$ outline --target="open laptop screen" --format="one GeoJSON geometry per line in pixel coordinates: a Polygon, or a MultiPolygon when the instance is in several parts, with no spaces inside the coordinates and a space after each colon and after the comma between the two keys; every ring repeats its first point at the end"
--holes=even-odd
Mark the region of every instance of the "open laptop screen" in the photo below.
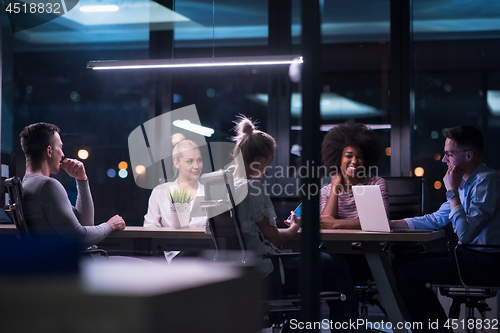
{"type": "Polygon", "coordinates": [[[352,186],[352,189],[355,200],[356,207],[358,212],[358,216],[360,221],[361,229],[365,231],[376,231],[389,232],[391,231],[381,192],[379,185],[361,185],[359,186],[352,186]]]}

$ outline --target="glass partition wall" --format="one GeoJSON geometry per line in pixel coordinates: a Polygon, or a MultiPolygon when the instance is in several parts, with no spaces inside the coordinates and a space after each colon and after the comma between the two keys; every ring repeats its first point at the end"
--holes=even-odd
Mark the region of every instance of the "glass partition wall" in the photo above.
{"type": "Polygon", "coordinates": [[[415,110],[413,132],[413,171],[420,167],[426,182],[425,210],[429,212],[436,211],[445,199],[445,189],[442,179],[446,171],[446,165],[441,162],[445,138],[444,134],[447,128],[464,124],[474,125],[483,131],[487,145],[482,160],[492,168],[498,169],[500,165],[500,158],[497,153],[499,117],[497,105],[498,77],[499,65],[497,60],[499,56],[498,39],[500,35],[500,4],[488,1],[437,1],[413,0],[415,110]]]}
{"type": "MultiPolygon", "coordinates": [[[[127,71],[93,71],[85,67],[90,60],[130,60],[154,58],[203,58],[231,56],[259,56],[271,54],[276,42],[270,35],[270,23],[282,20],[283,12],[270,11],[268,0],[236,1],[222,0],[200,1],[175,0],[158,2],[142,0],[113,2],[108,0],[102,4],[119,6],[118,11],[89,14],[80,7],[95,5],[90,1],[82,1],[69,12],[45,24],[13,33],[6,12],[2,13],[2,81],[1,136],[2,164],[9,165],[9,176],[24,174],[24,157],[20,149],[18,134],[25,125],[40,121],[53,122],[61,128],[66,157],[78,157],[78,150],[85,149],[89,154],[85,162],[96,206],[96,219],[104,221],[115,213],[121,214],[129,225],[141,225],[151,190],[139,188],[134,182],[128,152],[128,135],[141,124],[163,113],[193,104],[197,107],[201,124],[215,130],[207,142],[230,141],[232,122],[239,113],[257,119],[261,129],[279,137],[275,166],[301,165],[300,150],[312,147],[301,147],[301,84],[288,81],[288,67],[260,67],[127,71]],[[275,78],[281,78],[280,85],[273,84],[275,78]]],[[[494,150],[500,108],[496,102],[500,89],[497,60],[498,6],[490,2],[426,1],[413,1],[413,31],[415,108],[411,118],[411,173],[418,167],[423,167],[426,184],[426,212],[433,211],[444,199],[444,188],[438,186],[446,167],[441,163],[444,128],[465,123],[474,124],[482,129],[489,141],[484,160],[494,168],[500,164],[494,150]]],[[[394,114],[407,111],[390,109],[391,46],[390,33],[390,0],[365,1],[322,1],[322,49],[323,93],[321,99],[321,137],[331,126],[352,118],[372,126],[380,136],[385,153],[380,163],[379,176],[391,175],[391,139],[394,114]]],[[[300,0],[291,0],[290,5],[290,42],[288,54],[301,54],[300,0]]],[[[282,193],[271,193],[280,217],[296,206],[299,196],[282,193]]],[[[71,179],[60,173],[59,178],[75,200],[76,188],[71,179]]],[[[210,163],[205,162],[203,172],[211,172],[210,163]]],[[[270,179],[272,185],[280,180],[270,179]]]]}
{"type": "MultiPolygon", "coordinates": [[[[268,15],[269,1],[189,1],[179,0],[163,2],[140,0],[106,4],[120,7],[116,12],[84,12],[81,7],[96,5],[82,1],[69,12],[47,23],[15,33],[9,32],[8,17],[3,17],[3,51],[11,56],[4,57],[4,67],[12,67],[11,79],[4,74],[4,92],[3,96],[2,123],[2,151],[11,167],[9,174],[22,176],[24,172],[24,158],[18,142],[18,134],[25,125],[40,121],[52,122],[61,127],[66,157],[77,157],[81,148],[89,151],[85,162],[96,205],[96,220],[104,220],[116,213],[122,214],[128,225],[141,225],[146,211],[150,190],[139,188],[134,182],[128,154],[127,137],[136,127],[160,114],[192,104],[196,104],[201,124],[216,131],[206,142],[230,141],[235,115],[244,114],[258,121],[261,129],[276,135],[276,120],[269,125],[270,101],[276,95],[269,83],[275,76],[288,77],[288,68],[257,67],[129,71],[90,71],[85,64],[92,60],[132,60],[154,58],[192,58],[261,55],[269,54],[269,21],[279,19],[268,15]]],[[[388,35],[388,1],[382,14],[369,21],[386,21],[375,35],[370,22],[362,23],[370,8],[362,13],[340,1],[326,2],[323,8],[324,78],[324,93],[322,99],[322,123],[325,128],[353,117],[369,124],[388,124],[386,93],[388,50],[386,45],[376,58],[364,56],[363,47],[386,44],[388,35]],[[347,50],[353,50],[361,58],[353,62],[347,50]],[[361,71],[357,64],[371,58],[361,71]],[[352,22],[359,22],[355,32],[349,28],[352,22]],[[344,50],[333,58],[331,54],[344,50]]],[[[288,155],[274,163],[297,164],[300,155],[300,84],[289,82],[284,98],[292,105],[284,116],[290,118],[289,140],[278,139],[279,149],[288,155]]],[[[300,54],[300,1],[291,1],[291,52],[300,54]]],[[[295,205],[299,195],[288,196],[283,193],[272,193],[278,209],[286,213],[295,205]]],[[[57,176],[69,191],[72,201],[77,196],[74,181],[62,173],[57,176]]],[[[379,130],[388,146],[389,130],[379,130]]],[[[210,163],[205,163],[203,172],[211,172],[210,163]]]]}
{"type": "MultiPolygon", "coordinates": [[[[4,79],[4,85],[10,88],[11,94],[3,94],[2,143],[3,162],[11,164],[9,175],[24,175],[24,156],[20,148],[18,134],[25,125],[40,121],[53,123],[61,127],[65,156],[77,158],[80,150],[85,149],[89,155],[84,161],[89,178],[95,203],[97,221],[104,221],[116,213],[123,216],[128,225],[142,225],[151,190],[138,187],[135,183],[129,157],[128,136],[136,128],[145,122],[163,113],[192,104],[196,105],[202,125],[213,128],[215,132],[207,141],[229,141],[232,135],[233,120],[239,113],[254,117],[266,131],[267,107],[253,97],[267,92],[267,75],[265,70],[246,67],[231,69],[213,69],[102,71],[93,71],[86,68],[87,61],[96,60],[133,60],[153,58],[193,58],[242,55],[267,55],[267,1],[244,1],[234,5],[228,1],[215,4],[211,1],[173,1],[169,3],[140,0],[134,1],[107,2],[100,5],[116,5],[120,8],[114,12],[85,12],[81,8],[96,4],[82,1],[71,11],[54,20],[30,29],[12,33],[7,16],[3,16],[3,51],[12,57],[4,59],[4,67],[12,67],[12,77],[4,79]],[[10,48],[5,49],[8,39],[10,48]]],[[[56,176],[68,190],[71,200],[76,200],[76,183],[62,172],[56,176]]],[[[203,172],[211,172],[210,161],[205,161],[203,172]]]]}

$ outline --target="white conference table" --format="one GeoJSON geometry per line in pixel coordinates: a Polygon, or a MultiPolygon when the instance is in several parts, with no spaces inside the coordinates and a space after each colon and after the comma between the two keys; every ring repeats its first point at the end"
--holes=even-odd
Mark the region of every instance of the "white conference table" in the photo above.
{"type": "MultiPolygon", "coordinates": [[[[404,328],[398,328],[397,323],[405,324],[405,318],[410,318],[397,290],[393,269],[389,260],[379,244],[383,242],[418,242],[427,243],[443,239],[445,231],[431,231],[423,233],[400,232],[371,232],[359,230],[338,230],[321,230],[321,240],[326,247],[326,252],[351,254],[353,253],[364,254],[376,283],[394,332],[400,333],[409,331],[404,328]],[[361,248],[352,246],[352,242],[361,242],[361,248]]],[[[140,246],[150,246],[150,249],[199,249],[211,243],[211,236],[205,233],[203,228],[183,228],[179,229],[167,228],[156,228],[128,227],[124,230],[110,235],[107,240],[123,238],[147,241],[140,246]]],[[[291,247],[297,249],[299,244],[298,238],[292,242],[291,247]]]]}
{"type": "Polygon", "coordinates": [[[397,333],[408,332],[404,327],[398,328],[398,323],[404,324],[409,315],[397,289],[394,273],[389,259],[382,249],[381,242],[417,242],[428,243],[442,239],[445,235],[445,231],[430,231],[425,233],[399,232],[371,232],[359,230],[350,230],[339,229],[335,230],[321,230],[321,241],[324,243],[326,252],[334,253],[357,254],[364,254],[366,258],[388,316],[389,320],[392,324],[392,330],[397,333]],[[362,247],[353,247],[352,242],[360,242],[362,247]]]}
{"type": "MultiPolygon", "coordinates": [[[[427,233],[404,233],[370,232],[359,230],[350,230],[338,229],[336,230],[321,230],[321,241],[326,245],[326,252],[350,254],[356,253],[365,255],[372,274],[377,286],[390,321],[393,326],[393,332],[400,333],[409,331],[405,329],[396,327],[398,323],[404,323],[406,318],[410,318],[397,290],[393,269],[390,262],[380,245],[381,242],[417,242],[428,243],[441,239],[445,236],[445,231],[431,231],[427,233]],[[361,242],[361,248],[352,246],[352,242],[361,242]]],[[[200,227],[194,228],[186,227],[178,229],[165,227],[159,228],[127,227],[123,230],[113,233],[98,245],[105,249],[161,251],[166,250],[195,250],[214,249],[210,234],[204,233],[205,229],[200,227]]],[[[0,234],[15,234],[15,226],[10,225],[0,225],[0,234]]],[[[289,245],[294,249],[299,249],[299,237],[289,245]]]]}
{"type": "MultiPolygon", "coordinates": [[[[99,247],[108,250],[143,251],[166,251],[170,250],[189,251],[199,251],[207,249],[215,249],[210,234],[205,234],[205,227],[185,227],[178,229],[167,227],[162,227],[158,228],[154,227],[127,226],[124,230],[112,233],[106,238],[98,244],[99,247]]],[[[17,235],[17,230],[14,224],[0,224],[0,235],[17,235]]]]}
{"type": "Polygon", "coordinates": [[[204,227],[188,227],[176,229],[168,227],[126,227],[124,230],[112,233],[105,239],[98,244],[99,247],[108,250],[126,250],[139,252],[140,251],[148,251],[152,253],[159,253],[163,251],[201,251],[215,248],[210,234],[206,234],[204,227]]]}

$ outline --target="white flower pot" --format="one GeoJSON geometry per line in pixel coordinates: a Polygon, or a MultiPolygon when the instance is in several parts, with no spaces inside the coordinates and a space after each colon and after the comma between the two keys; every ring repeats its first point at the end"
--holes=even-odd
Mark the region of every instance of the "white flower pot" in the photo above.
{"type": "Polygon", "coordinates": [[[170,203],[171,207],[171,213],[172,211],[170,224],[171,224],[173,228],[180,228],[189,225],[190,219],[190,203],[170,203]]]}
{"type": "Polygon", "coordinates": [[[174,210],[178,212],[190,212],[190,203],[174,203],[174,210]]]}
{"type": "Polygon", "coordinates": [[[178,222],[179,220],[180,227],[184,227],[189,225],[190,219],[190,212],[188,211],[186,212],[177,212],[178,222]]]}

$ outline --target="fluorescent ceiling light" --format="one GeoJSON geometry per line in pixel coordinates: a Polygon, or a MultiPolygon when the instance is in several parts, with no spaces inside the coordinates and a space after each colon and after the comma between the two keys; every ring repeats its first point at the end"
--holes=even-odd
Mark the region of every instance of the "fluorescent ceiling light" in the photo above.
{"type": "MultiPolygon", "coordinates": [[[[368,129],[375,130],[387,129],[391,129],[391,125],[389,124],[365,124],[365,125],[368,129]]],[[[320,131],[327,131],[334,127],[338,126],[338,124],[326,124],[320,126],[320,131]]],[[[291,126],[291,130],[298,130],[298,131],[302,130],[302,126],[291,126]]]]}
{"type": "MultiPolygon", "coordinates": [[[[365,124],[365,126],[372,130],[385,129],[391,129],[391,124],[365,124]]],[[[336,125],[322,125],[320,126],[320,130],[324,132],[328,132],[331,128],[338,126],[338,124],[334,124],[336,125]]]]}
{"type": "MultiPolygon", "coordinates": [[[[365,125],[368,129],[375,130],[380,130],[391,129],[391,124],[365,124],[365,125]]],[[[321,131],[327,131],[334,127],[338,126],[338,124],[333,124],[329,125],[321,125],[320,128],[321,131]]]]}
{"type": "MultiPolygon", "coordinates": [[[[168,8],[150,0],[122,0],[113,4],[103,5],[103,2],[91,0],[80,0],[75,8],[81,10],[72,10],[66,13],[62,17],[64,21],[59,23],[67,27],[67,30],[76,30],[80,33],[89,31],[81,26],[90,27],[106,26],[108,29],[114,26],[127,25],[136,29],[144,29],[144,24],[149,31],[149,24],[157,24],[188,23],[192,21],[188,18],[175,12],[168,8]],[[119,7],[119,10],[93,15],[89,15],[81,9],[86,8],[119,7]]],[[[197,26],[194,22],[192,23],[197,26]]]]}
{"type": "Polygon", "coordinates": [[[374,130],[390,129],[392,128],[391,124],[365,124],[369,129],[374,130]]]}
{"type": "Polygon", "coordinates": [[[87,63],[87,68],[95,70],[139,69],[182,68],[205,67],[234,66],[248,66],[271,65],[288,65],[294,63],[303,63],[303,56],[289,55],[280,55],[276,56],[265,56],[243,57],[224,57],[202,58],[180,59],[158,59],[142,60],[120,61],[91,61],[87,63]]]}
{"type": "Polygon", "coordinates": [[[101,5],[97,6],[82,6],[80,7],[80,11],[85,12],[111,12],[118,11],[119,9],[119,7],[115,5],[101,5]]]}
{"type": "Polygon", "coordinates": [[[177,120],[173,121],[173,125],[180,128],[208,137],[211,137],[212,135],[215,131],[211,128],[206,127],[196,124],[192,123],[188,120],[184,119],[185,120],[177,120]]]}

